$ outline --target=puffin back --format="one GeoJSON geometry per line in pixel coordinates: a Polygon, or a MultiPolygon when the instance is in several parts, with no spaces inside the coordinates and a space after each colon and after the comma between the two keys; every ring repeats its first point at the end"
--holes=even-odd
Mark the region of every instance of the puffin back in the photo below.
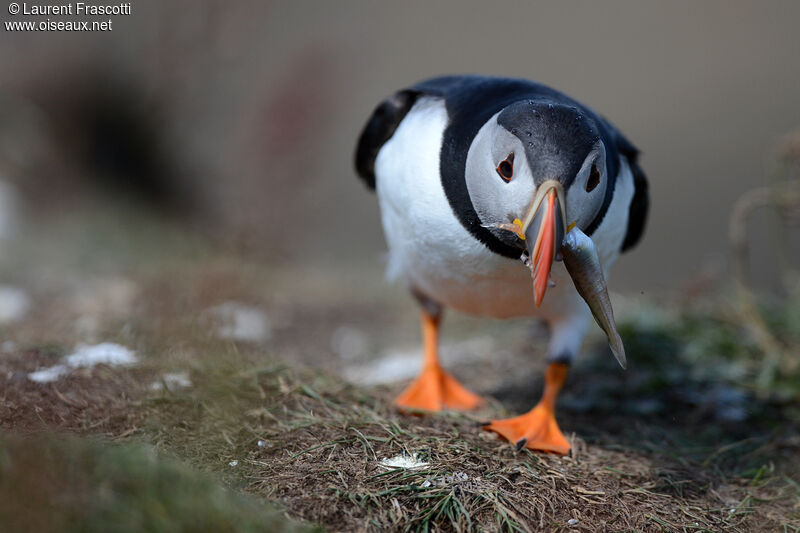
{"type": "Polygon", "coordinates": [[[417,99],[420,93],[410,89],[405,89],[397,92],[379,104],[364,127],[358,141],[355,157],[355,165],[357,172],[370,189],[375,189],[375,176],[374,171],[375,161],[382,146],[390,139],[417,99]]]}

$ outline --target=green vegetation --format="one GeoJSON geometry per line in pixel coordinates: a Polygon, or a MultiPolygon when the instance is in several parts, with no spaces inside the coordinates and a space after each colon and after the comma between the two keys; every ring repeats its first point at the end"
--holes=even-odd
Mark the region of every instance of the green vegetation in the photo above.
{"type": "Polygon", "coordinates": [[[212,478],[176,461],[161,457],[149,446],[131,444],[115,445],[89,438],[79,438],[61,434],[39,433],[24,438],[13,434],[0,435],[0,523],[4,532],[159,532],[287,532],[300,530],[272,508],[257,500],[224,488],[212,478]]]}

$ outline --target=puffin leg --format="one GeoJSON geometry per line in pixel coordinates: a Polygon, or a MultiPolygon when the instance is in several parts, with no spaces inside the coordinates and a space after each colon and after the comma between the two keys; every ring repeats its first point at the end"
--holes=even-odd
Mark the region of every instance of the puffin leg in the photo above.
{"type": "Polygon", "coordinates": [[[545,384],[542,398],[538,404],[529,412],[520,416],[508,419],[491,421],[482,427],[486,430],[495,432],[516,445],[518,450],[524,447],[531,449],[562,454],[568,454],[571,447],[560,430],[555,418],[555,407],[556,399],[566,379],[569,366],[563,363],[550,363],[545,374],[545,384]]]}
{"type": "Polygon", "coordinates": [[[438,332],[441,316],[432,314],[424,309],[421,313],[424,360],[423,368],[420,374],[394,401],[395,405],[402,409],[437,411],[445,409],[467,410],[476,408],[484,403],[483,399],[469,391],[452,376],[441,368],[438,356],[438,332]]]}

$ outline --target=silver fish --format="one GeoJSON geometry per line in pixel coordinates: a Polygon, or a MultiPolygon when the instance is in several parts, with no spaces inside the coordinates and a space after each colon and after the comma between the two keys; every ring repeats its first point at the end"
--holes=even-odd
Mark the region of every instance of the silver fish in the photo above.
{"type": "Polygon", "coordinates": [[[613,311],[608,294],[606,285],[596,248],[592,240],[576,227],[567,233],[562,242],[561,252],[565,266],[580,296],[585,300],[598,324],[607,335],[609,347],[624,370],[626,367],[626,358],[623,343],[617,331],[613,311]]]}

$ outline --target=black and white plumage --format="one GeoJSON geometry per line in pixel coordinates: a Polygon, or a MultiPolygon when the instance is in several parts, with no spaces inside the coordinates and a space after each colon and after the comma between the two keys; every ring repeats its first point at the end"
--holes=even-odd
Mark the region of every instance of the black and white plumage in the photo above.
{"type": "Polygon", "coordinates": [[[572,98],[543,85],[525,80],[476,76],[450,76],[431,79],[395,93],[376,107],[358,142],[356,161],[357,172],[378,195],[389,254],[388,274],[401,279],[426,300],[467,313],[495,317],[531,316],[545,320],[551,329],[548,360],[569,363],[577,353],[589,323],[589,310],[576,292],[562,263],[555,262],[547,269],[553,282],[539,308],[531,295],[531,273],[520,260],[527,246],[519,236],[498,227],[524,217],[541,184],[558,189],[566,210],[558,235],[574,223],[595,242],[605,275],[620,253],[636,244],[642,235],[648,208],[647,180],[637,163],[638,150],[609,122],[572,98]]]}

